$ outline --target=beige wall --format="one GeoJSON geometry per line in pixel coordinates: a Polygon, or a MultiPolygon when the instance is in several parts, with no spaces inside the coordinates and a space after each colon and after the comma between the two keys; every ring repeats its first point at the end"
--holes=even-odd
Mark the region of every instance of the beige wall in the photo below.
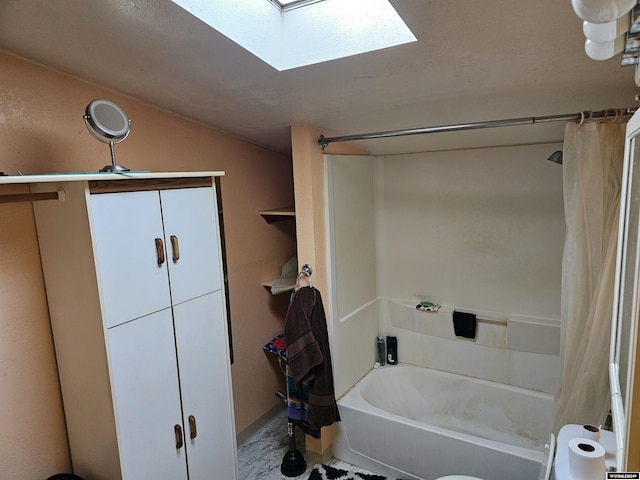
{"type": "MultiPolygon", "coordinates": [[[[94,98],[107,98],[119,104],[132,119],[132,133],[116,150],[118,162],[132,169],[160,171],[225,170],[222,186],[235,362],[232,368],[237,433],[241,432],[277,404],[273,391],[284,386],[282,376],[274,361],[262,351],[262,346],[283,329],[286,299],[271,296],[260,282],[278,275],[281,266],[295,251],[293,222],[268,226],[258,214],[258,210],[293,204],[292,166],[289,158],[103,88],[0,52],[0,169],[8,174],[83,171],[95,171],[110,163],[109,148],[93,139],[85,128],[82,118],[86,105],[94,98]]],[[[68,450],[32,210],[30,204],[0,204],[0,394],[0,420],[1,428],[0,470],[2,478],[44,478],[69,468],[68,450]]],[[[2,186],[0,194],[13,192],[20,187],[2,186]]]]}
{"type": "MultiPolygon", "coordinates": [[[[294,125],[291,130],[295,193],[297,242],[299,265],[310,264],[313,269],[313,284],[321,293],[327,316],[327,322],[330,327],[329,309],[326,303],[328,299],[328,273],[326,230],[325,220],[326,216],[324,165],[323,154],[367,154],[362,150],[345,143],[330,144],[323,153],[317,142],[320,135],[330,137],[333,133],[308,125],[294,125]]],[[[321,439],[317,440],[310,436],[306,436],[307,459],[310,463],[318,461],[326,461],[330,458],[332,437],[331,428],[324,428],[321,439]]]]}

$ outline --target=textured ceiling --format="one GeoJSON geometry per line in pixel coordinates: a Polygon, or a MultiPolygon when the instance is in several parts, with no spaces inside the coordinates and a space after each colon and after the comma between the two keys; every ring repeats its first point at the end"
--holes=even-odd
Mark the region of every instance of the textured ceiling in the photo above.
{"type": "MultiPolygon", "coordinates": [[[[531,116],[551,115],[636,105],[633,67],[620,68],[618,57],[601,63],[590,60],[584,52],[581,22],[574,13],[569,0],[543,0],[519,3],[512,0],[390,0],[419,41],[414,43],[296,69],[279,72],[167,0],[1,0],[0,5],[0,49],[105,86],[283,153],[290,152],[289,125],[310,124],[340,135],[531,116]]],[[[561,141],[564,127],[560,123],[365,141],[359,144],[375,155],[438,149],[561,141]]]]}

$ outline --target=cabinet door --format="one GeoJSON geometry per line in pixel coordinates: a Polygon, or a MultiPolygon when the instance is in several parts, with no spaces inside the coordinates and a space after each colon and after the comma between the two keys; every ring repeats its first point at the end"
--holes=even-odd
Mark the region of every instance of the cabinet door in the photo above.
{"type": "Polygon", "coordinates": [[[175,326],[186,438],[190,480],[209,480],[213,478],[229,480],[237,479],[237,467],[234,423],[226,335],[226,324],[223,307],[222,293],[218,291],[175,306],[174,311],[175,326]]]}
{"type": "Polygon", "coordinates": [[[172,301],[174,305],[221,288],[220,259],[220,244],[218,234],[216,203],[212,187],[161,190],[161,198],[170,278],[172,301]]]}
{"type": "Polygon", "coordinates": [[[166,261],[159,262],[156,242],[160,242],[158,248],[164,248],[164,236],[158,191],[144,191],[138,192],[95,194],[90,196],[91,226],[105,323],[109,327],[170,307],[169,287],[166,261]]]}
{"type": "Polygon", "coordinates": [[[182,430],[182,419],[171,310],[167,309],[112,328],[108,330],[109,362],[123,480],[162,479],[180,480],[187,478],[185,447],[177,448],[176,425],[182,430]]]}

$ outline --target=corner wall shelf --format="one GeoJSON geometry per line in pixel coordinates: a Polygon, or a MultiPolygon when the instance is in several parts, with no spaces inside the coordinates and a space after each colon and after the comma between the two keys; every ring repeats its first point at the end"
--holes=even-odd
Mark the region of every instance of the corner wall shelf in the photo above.
{"type": "Polygon", "coordinates": [[[292,291],[295,287],[295,285],[293,285],[285,287],[280,287],[279,291],[278,291],[274,293],[272,289],[275,278],[274,280],[266,281],[262,283],[262,286],[269,290],[272,294],[276,295],[275,294],[288,292],[292,291]]]}
{"type": "MultiPolygon", "coordinates": [[[[270,224],[286,220],[295,220],[296,216],[295,208],[293,206],[289,207],[284,207],[258,211],[266,223],[270,224]]],[[[272,288],[274,283],[282,277],[262,282],[262,286],[274,293],[272,288]]],[[[277,289],[279,293],[293,289],[294,285],[291,285],[290,289],[283,288],[282,282],[278,282],[280,284],[277,289]]]]}
{"type": "Polygon", "coordinates": [[[266,210],[259,211],[259,213],[267,223],[272,223],[285,220],[291,219],[295,219],[295,207],[283,207],[281,208],[277,208],[266,210]]]}

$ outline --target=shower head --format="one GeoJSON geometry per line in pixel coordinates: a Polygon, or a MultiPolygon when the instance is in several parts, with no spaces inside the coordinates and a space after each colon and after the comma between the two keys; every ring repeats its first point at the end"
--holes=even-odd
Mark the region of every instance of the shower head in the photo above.
{"type": "Polygon", "coordinates": [[[559,150],[552,153],[547,159],[552,162],[559,164],[563,164],[563,152],[559,150]]]}

